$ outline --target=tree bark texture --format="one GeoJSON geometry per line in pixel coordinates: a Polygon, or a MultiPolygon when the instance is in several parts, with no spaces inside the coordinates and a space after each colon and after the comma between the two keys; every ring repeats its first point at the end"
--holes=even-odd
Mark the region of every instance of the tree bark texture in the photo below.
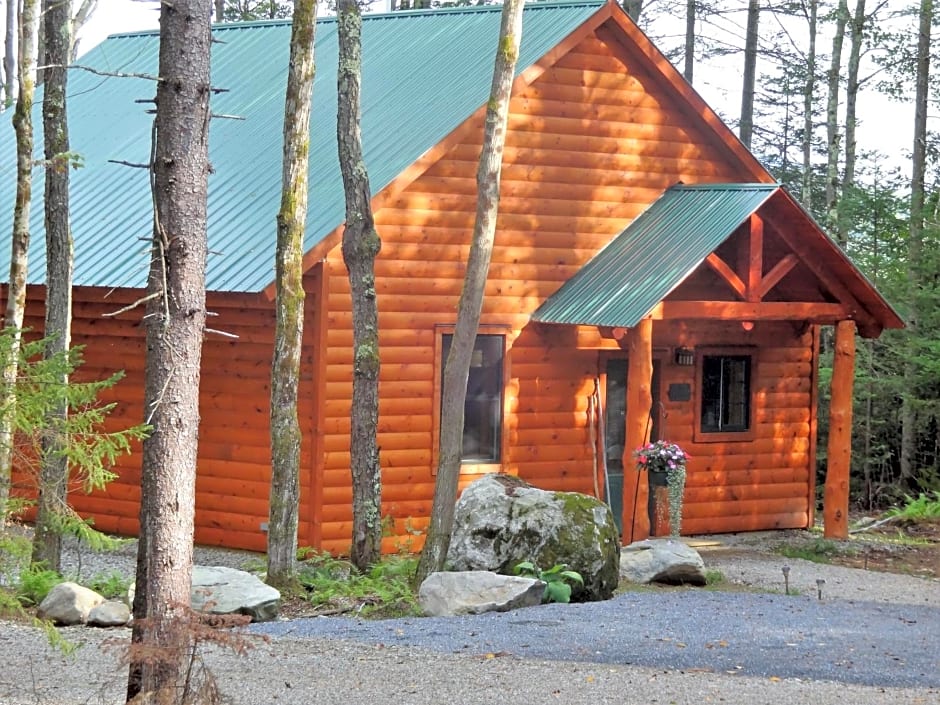
{"type": "MultiPolygon", "coordinates": [[[[17,72],[18,34],[19,21],[17,10],[18,4],[17,0],[6,0],[4,56],[3,63],[3,104],[8,107],[16,100],[18,79],[17,72]]],[[[33,0],[23,0],[28,3],[33,0]]],[[[35,16],[35,6],[33,12],[35,16]]],[[[26,12],[25,7],[22,12],[26,12]]]]}
{"type": "Polygon", "coordinates": [[[683,76],[689,84],[693,83],[694,64],[696,8],[696,3],[699,0],[687,0],[686,5],[686,26],[684,50],[684,63],[683,76]]]}
{"type": "MultiPolygon", "coordinates": [[[[69,3],[65,0],[49,0],[44,14],[45,36],[45,52],[42,63],[46,64],[43,103],[43,121],[45,173],[46,304],[44,333],[47,339],[45,357],[50,358],[69,349],[71,329],[73,250],[69,209],[69,137],[66,107],[67,69],[71,47],[71,20],[69,3]]],[[[54,382],[63,388],[55,407],[49,411],[43,437],[38,504],[32,556],[35,563],[43,562],[48,569],[59,571],[62,536],[55,520],[67,510],[68,463],[64,453],[66,441],[63,430],[68,411],[65,395],[68,376],[64,374],[54,382]]]]}
{"type": "Polygon", "coordinates": [[[284,110],[281,202],[277,220],[276,275],[276,327],[271,389],[271,443],[272,465],[267,543],[267,583],[279,588],[291,588],[296,579],[295,572],[300,490],[300,465],[301,433],[297,410],[303,330],[304,301],[303,276],[303,241],[307,217],[308,185],[309,128],[312,90],[315,72],[315,50],[316,0],[295,0],[291,34],[290,57],[284,110]]]}
{"type": "Polygon", "coordinates": [[[29,225],[32,182],[33,127],[31,114],[34,88],[32,75],[35,61],[35,43],[33,39],[37,20],[38,0],[23,0],[20,18],[19,67],[19,91],[13,121],[16,136],[17,170],[17,182],[11,243],[11,263],[4,326],[14,331],[8,358],[3,361],[0,407],[4,412],[0,416],[0,521],[5,516],[10,488],[16,395],[15,390],[22,328],[25,311],[30,235],[29,225]]]}
{"type": "Polygon", "coordinates": [[[643,8],[643,0],[623,0],[622,6],[628,15],[634,22],[638,22],[643,8]]]}
{"type": "Polygon", "coordinates": [[[813,108],[816,83],[816,43],[818,12],[818,0],[808,0],[809,12],[807,17],[808,27],[808,45],[806,59],[806,78],[803,91],[804,122],[802,143],[803,165],[801,191],[801,203],[808,212],[812,212],[813,171],[812,166],[812,152],[814,127],[813,116],[814,112],[813,108]]]}
{"type": "MultiPolygon", "coordinates": [[[[908,339],[914,341],[918,329],[920,312],[917,305],[921,278],[920,262],[923,248],[925,213],[925,189],[930,83],[930,44],[934,11],[933,0],[921,0],[916,61],[915,90],[915,113],[912,168],[910,220],[910,235],[908,242],[908,339]]],[[[910,483],[915,474],[916,415],[913,396],[916,387],[917,367],[914,361],[914,350],[908,350],[904,370],[906,392],[902,398],[901,422],[900,477],[902,482],[910,483]]]]}
{"type": "MultiPolygon", "coordinates": [[[[826,221],[827,229],[830,234],[836,234],[838,201],[839,197],[839,175],[838,170],[841,138],[838,121],[838,112],[842,57],[845,29],[848,18],[847,0],[839,0],[836,15],[836,24],[833,37],[833,47],[830,68],[828,74],[828,92],[826,117],[827,133],[826,208],[826,221]]],[[[839,242],[843,247],[847,243],[839,242]]]]}
{"type": "Polygon", "coordinates": [[[199,420],[199,394],[201,355],[205,323],[206,218],[210,83],[210,38],[211,0],[179,0],[161,5],[159,75],[156,91],[155,137],[151,178],[154,198],[154,226],[148,293],[158,295],[147,303],[146,333],[145,415],[153,430],[143,446],[140,524],[132,645],[179,647],[179,657],[164,663],[138,662],[130,664],[128,700],[139,692],[177,690],[188,640],[182,615],[190,603],[195,482],[199,420]]]}
{"type": "Polygon", "coordinates": [[[750,150],[753,134],[753,122],[755,91],[756,71],[759,35],[758,30],[760,13],[759,0],[749,0],[748,6],[744,61],[741,115],[739,125],[739,135],[742,143],[750,150]]]}
{"type": "Polygon", "coordinates": [[[378,330],[378,313],[375,287],[374,262],[382,244],[374,224],[368,175],[363,155],[360,130],[361,48],[361,13],[356,0],[340,0],[337,7],[337,24],[339,40],[337,140],[346,201],[346,220],[341,249],[348,272],[352,299],[353,337],[353,387],[351,413],[350,459],[353,495],[352,563],[361,570],[378,561],[381,555],[381,478],[377,438],[378,412],[378,384],[380,365],[378,330]]]}
{"type": "Polygon", "coordinates": [[[483,305],[484,290],[493,249],[500,192],[501,171],[512,85],[522,32],[522,13],[525,0],[506,0],[502,8],[501,24],[490,96],[486,110],[483,143],[477,175],[477,205],[474,228],[450,352],[444,368],[441,399],[441,421],[439,459],[429,527],[416,578],[418,584],[431,573],[442,569],[448,552],[453,524],[461,461],[465,403],[470,363],[483,305]]]}

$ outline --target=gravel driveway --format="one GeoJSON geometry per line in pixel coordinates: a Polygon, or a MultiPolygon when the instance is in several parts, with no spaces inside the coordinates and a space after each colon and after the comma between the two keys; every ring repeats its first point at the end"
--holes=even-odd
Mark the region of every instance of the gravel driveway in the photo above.
{"type": "MultiPolygon", "coordinates": [[[[366,622],[354,619],[321,618],[252,625],[251,632],[274,637],[242,657],[211,651],[206,658],[228,701],[236,705],[289,704],[532,705],[556,702],[568,705],[629,704],[852,705],[940,705],[940,583],[936,581],[790,560],[791,586],[799,595],[782,595],[781,557],[735,546],[732,550],[702,551],[707,567],[719,569],[731,581],[780,592],[714,592],[700,589],[627,592],[608,602],[577,605],[549,605],[512,612],[471,617],[366,622]],[[817,599],[816,579],[824,579],[822,600],[817,599]]],[[[41,633],[22,625],[1,624],[0,705],[121,703],[126,673],[115,650],[100,650],[103,639],[125,640],[127,632],[71,628],[63,630],[67,639],[86,644],[74,661],[51,654],[41,633]]],[[[204,549],[197,554],[199,564],[237,564],[245,556],[204,549]]]]}

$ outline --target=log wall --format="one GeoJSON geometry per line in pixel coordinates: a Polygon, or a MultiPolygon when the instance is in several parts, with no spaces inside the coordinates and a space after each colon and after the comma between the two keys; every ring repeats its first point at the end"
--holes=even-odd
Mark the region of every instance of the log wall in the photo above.
{"type": "MultiPolygon", "coordinates": [[[[270,471],[269,428],[270,369],[274,330],[274,305],[260,295],[210,293],[207,300],[210,327],[229,335],[207,332],[204,345],[200,400],[201,417],[196,488],[195,542],[264,551],[267,539],[261,525],[267,521],[270,471]]],[[[140,423],[146,419],[143,396],[146,353],[145,330],[141,325],[142,307],[114,316],[108,316],[139,299],[145,293],[139,290],[112,290],[78,287],[74,293],[73,346],[85,346],[84,360],[76,379],[100,379],[122,370],[126,375],[116,386],[101,395],[101,401],[117,403],[106,424],[112,431],[140,423]]],[[[131,536],[138,533],[141,459],[140,444],[136,444],[131,454],[120,457],[113,469],[119,476],[106,490],[88,495],[73,487],[70,502],[84,516],[93,516],[97,529],[131,536]]],[[[299,413],[305,430],[312,426],[316,396],[313,386],[317,309],[308,298],[306,343],[303,356],[299,413]]],[[[311,541],[311,496],[315,434],[306,433],[301,452],[301,544],[311,541]]],[[[43,288],[31,288],[25,326],[38,333],[43,329],[43,288]]],[[[308,276],[308,290],[317,286],[318,270],[308,276]]]]}
{"type": "MultiPolygon", "coordinates": [[[[671,184],[734,180],[735,170],[656,81],[640,64],[625,65],[604,41],[592,34],[511,101],[496,238],[481,323],[508,335],[510,376],[505,403],[509,451],[502,468],[544,488],[595,492],[593,433],[589,426],[589,406],[598,370],[597,348],[617,346],[589,331],[526,325],[531,313],[671,184]]],[[[482,120],[472,136],[451,147],[419,178],[375,213],[383,246],[376,263],[381,355],[379,442],[383,472],[383,511],[402,538],[387,541],[389,551],[404,540],[412,549],[421,545],[403,529],[426,527],[434,485],[433,465],[435,376],[441,374],[435,352],[436,326],[454,323],[476,208],[476,173],[482,138],[482,120]]],[[[340,552],[348,551],[351,519],[348,455],[349,403],[352,382],[350,301],[345,269],[338,247],[327,256],[329,291],[324,421],[323,548],[340,552]]]]}

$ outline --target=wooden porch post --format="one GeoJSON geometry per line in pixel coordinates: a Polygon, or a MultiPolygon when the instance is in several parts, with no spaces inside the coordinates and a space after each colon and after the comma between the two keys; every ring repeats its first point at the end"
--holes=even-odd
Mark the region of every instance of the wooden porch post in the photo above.
{"type": "Polygon", "coordinates": [[[824,490],[823,512],[825,537],[843,539],[848,537],[848,514],[851,455],[854,369],[855,359],[855,323],[849,319],[836,323],[835,330],[833,369],[831,384],[831,395],[827,466],[824,490]]]}
{"type": "Polygon", "coordinates": [[[630,331],[628,352],[626,428],[626,440],[623,459],[624,470],[623,527],[622,541],[625,545],[633,541],[649,538],[650,524],[647,510],[649,489],[647,474],[635,471],[634,449],[648,442],[650,426],[652,367],[652,318],[644,318],[630,331]]]}

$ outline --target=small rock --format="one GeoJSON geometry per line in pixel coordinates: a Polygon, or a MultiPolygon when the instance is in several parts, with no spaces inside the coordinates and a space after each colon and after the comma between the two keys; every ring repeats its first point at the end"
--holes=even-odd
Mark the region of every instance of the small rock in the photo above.
{"type": "Polygon", "coordinates": [[[130,620],[130,611],[127,605],[122,602],[116,601],[106,601],[92,609],[89,613],[87,619],[88,626],[107,627],[122,626],[127,624],[130,620]]]}
{"type": "Polygon", "coordinates": [[[654,582],[673,584],[683,584],[706,585],[704,562],[699,553],[680,541],[669,539],[649,539],[632,543],[621,550],[620,576],[631,582],[643,584],[654,582]]]}
{"type": "Polygon", "coordinates": [[[72,582],[63,582],[53,587],[38,607],[38,616],[42,619],[49,619],[56,624],[69,626],[86,623],[91,610],[105,601],[103,596],[94,591],[72,582]]]}
{"type": "Polygon", "coordinates": [[[421,585],[418,594],[418,602],[428,616],[452,616],[466,614],[479,614],[492,611],[507,611],[541,604],[546,584],[536,579],[502,575],[487,571],[432,572],[421,585]]]}

